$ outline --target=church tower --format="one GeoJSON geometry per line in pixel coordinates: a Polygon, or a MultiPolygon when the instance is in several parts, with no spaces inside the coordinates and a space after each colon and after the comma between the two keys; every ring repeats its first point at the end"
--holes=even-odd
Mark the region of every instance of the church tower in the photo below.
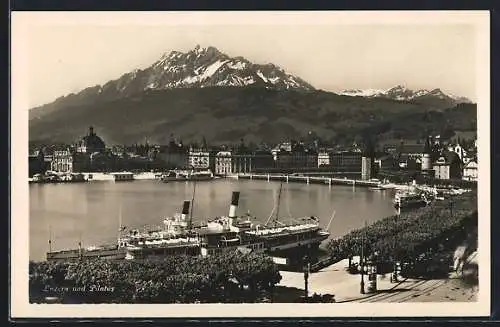
{"type": "Polygon", "coordinates": [[[431,150],[430,140],[429,137],[427,137],[424,149],[423,158],[422,156],[421,170],[424,171],[432,169],[431,150]]]}

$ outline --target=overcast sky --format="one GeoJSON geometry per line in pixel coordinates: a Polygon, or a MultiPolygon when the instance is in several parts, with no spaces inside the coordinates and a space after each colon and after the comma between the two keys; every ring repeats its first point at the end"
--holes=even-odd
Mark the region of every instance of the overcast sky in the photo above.
{"type": "Polygon", "coordinates": [[[370,14],[369,20],[357,15],[329,16],[325,13],[290,17],[285,15],[237,14],[213,16],[206,11],[201,19],[194,14],[189,17],[163,13],[130,13],[126,16],[113,13],[90,14],[80,13],[36,13],[13,20],[13,42],[19,42],[26,51],[16,58],[26,71],[26,84],[30,107],[50,102],[61,96],[91,86],[104,83],[136,68],[146,68],[160,58],[162,54],[173,50],[188,51],[198,44],[204,47],[211,45],[230,56],[242,56],[255,63],[273,63],[302,78],[317,88],[334,92],[346,89],[385,89],[402,83],[411,89],[440,88],[446,92],[476,100],[476,28],[465,20],[432,20],[428,14],[412,15],[405,18],[370,14]]]}

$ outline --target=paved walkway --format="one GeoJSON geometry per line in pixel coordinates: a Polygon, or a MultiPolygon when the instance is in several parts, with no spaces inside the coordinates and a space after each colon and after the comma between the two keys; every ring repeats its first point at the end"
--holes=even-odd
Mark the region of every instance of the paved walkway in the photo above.
{"type": "MultiPolygon", "coordinates": [[[[323,294],[330,294],[334,296],[337,303],[346,302],[443,302],[447,301],[468,302],[476,300],[477,288],[472,288],[464,287],[457,278],[425,280],[411,279],[407,279],[403,280],[398,283],[391,283],[389,275],[378,275],[377,284],[377,292],[372,294],[360,294],[360,275],[352,275],[347,272],[348,260],[346,259],[325,268],[316,273],[310,274],[309,281],[309,296],[314,293],[323,294]]],[[[303,290],[304,288],[304,278],[303,273],[281,271],[282,279],[278,286],[292,287],[303,290]]],[[[367,276],[365,276],[365,291],[368,284],[367,276]]]]}

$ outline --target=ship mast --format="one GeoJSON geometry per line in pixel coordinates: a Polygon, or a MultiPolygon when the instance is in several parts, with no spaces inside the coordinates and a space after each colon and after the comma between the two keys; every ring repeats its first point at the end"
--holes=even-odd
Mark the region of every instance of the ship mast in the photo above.
{"type": "Polygon", "coordinates": [[[49,241],[48,239],[49,247],[49,252],[53,252],[51,250],[52,246],[51,248],[52,243],[51,236],[51,225],[49,225],[49,241]]]}
{"type": "Polygon", "coordinates": [[[120,246],[120,242],[122,229],[122,204],[120,201],[119,216],[119,224],[118,233],[118,237],[117,242],[118,240],[118,246],[120,246]]]}
{"type": "Polygon", "coordinates": [[[79,239],[78,246],[79,254],[79,258],[83,257],[82,256],[82,232],[80,229],[79,234],[79,239]]]}
{"type": "Polygon", "coordinates": [[[280,186],[280,187],[278,195],[277,205],[276,214],[274,222],[276,224],[277,221],[278,223],[279,216],[279,212],[280,200],[281,196],[282,188],[283,183],[281,181],[280,186]]]}
{"type": "Polygon", "coordinates": [[[189,220],[188,227],[189,232],[191,233],[192,229],[192,220],[194,208],[194,203],[196,187],[196,179],[194,179],[193,189],[193,193],[191,203],[191,207],[189,220]]]}

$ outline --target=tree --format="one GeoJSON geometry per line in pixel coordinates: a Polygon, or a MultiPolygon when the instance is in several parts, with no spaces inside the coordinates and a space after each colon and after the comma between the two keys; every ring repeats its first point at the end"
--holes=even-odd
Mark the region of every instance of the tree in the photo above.
{"type": "Polygon", "coordinates": [[[206,257],[182,256],[172,256],[136,261],[85,260],[77,262],[44,262],[38,263],[30,262],[30,300],[39,300],[44,297],[43,289],[48,285],[59,287],[63,286],[80,288],[91,285],[98,285],[103,289],[113,291],[103,292],[84,292],[77,294],[55,294],[62,297],[64,301],[78,301],[82,303],[192,303],[197,301],[206,303],[229,302],[257,302],[261,293],[269,293],[281,277],[277,267],[270,258],[264,255],[251,253],[243,255],[238,251],[227,251],[227,253],[206,257]],[[238,285],[234,286],[234,279],[238,285]]]}

